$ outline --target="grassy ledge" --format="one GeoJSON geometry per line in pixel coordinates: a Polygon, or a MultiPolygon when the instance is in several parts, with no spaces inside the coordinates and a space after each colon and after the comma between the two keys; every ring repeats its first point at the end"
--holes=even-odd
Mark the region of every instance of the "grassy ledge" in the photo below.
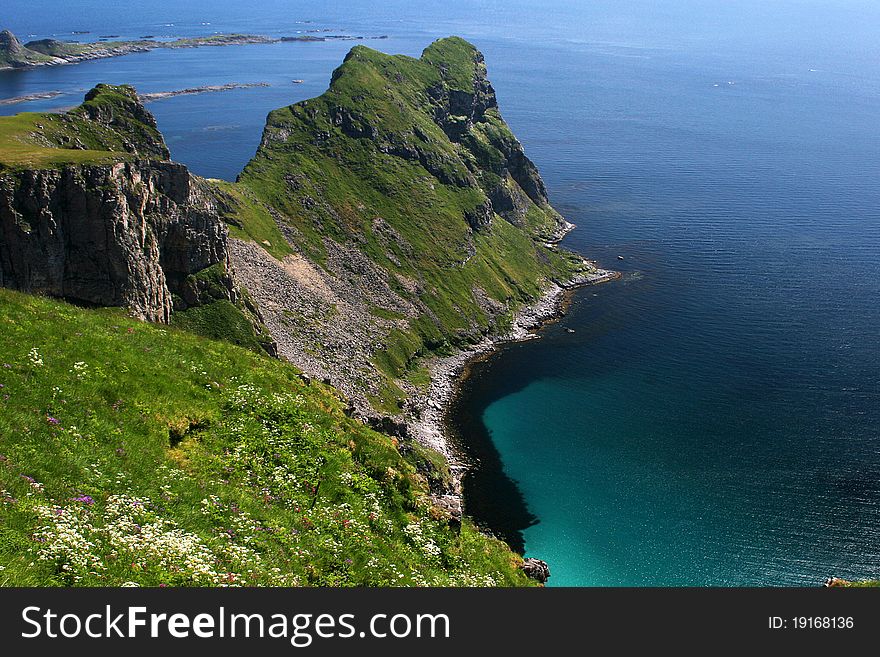
{"type": "Polygon", "coordinates": [[[152,116],[143,109],[133,88],[127,85],[117,86],[101,84],[90,91],[82,105],[66,113],[22,113],[12,116],[0,117],[0,169],[14,169],[54,168],[75,164],[111,164],[138,158],[168,159],[169,154],[152,116]]]}

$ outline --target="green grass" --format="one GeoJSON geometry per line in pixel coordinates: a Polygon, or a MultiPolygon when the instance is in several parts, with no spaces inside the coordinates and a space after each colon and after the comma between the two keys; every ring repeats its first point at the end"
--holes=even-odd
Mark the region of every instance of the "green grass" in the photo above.
{"type": "Polygon", "coordinates": [[[844,587],[851,588],[871,588],[880,587],[880,580],[863,580],[859,581],[850,581],[845,584],[844,587]]]}
{"type": "Polygon", "coordinates": [[[524,585],[529,583],[515,566],[519,560],[504,544],[481,534],[467,521],[458,533],[433,511],[426,499],[426,479],[444,477],[442,458],[422,448],[399,449],[396,441],[346,417],[334,391],[317,383],[304,384],[293,366],[232,345],[203,338],[179,330],[132,321],[117,309],[85,310],[59,302],[0,289],[0,585],[144,585],[524,585]]]}
{"type": "Polygon", "coordinates": [[[73,164],[108,164],[143,157],[165,159],[169,156],[163,139],[149,115],[142,107],[133,88],[126,86],[99,85],[88,93],[83,104],[67,113],[22,113],[12,116],[0,117],[0,169],[51,168],[73,164]]]}
{"type": "Polygon", "coordinates": [[[51,114],[29,113],[22,113],[14,116],[0,117],[0,168],[44,168],[67,164],[107,164],[126,159],[126,155],[102,149],[61,149],[34,137],[45,132],[65,132],[67,128],[59,117],[51,114]]]}
{"type": "Polygon", "coordinates": [[[268,209],[244,186],[222,180],[212,179],[208,180],[220,193],[225,202],[223,217],[228,226],[230,235],[240,239],[256,242],[275,258],[281,260],[286,256],[292,254],[293,250],[281,232],[268,209]]]}
{"type": "Polygon", "coordinates": [[[266,336],[259,334],[254,328],[252,321],[234,304],[227,300],[219,300],[207,304],[190,308],[180,311],[175,311],[172,315],[172,325],[212,339],[223,340],[259,353],[263,351],[262,344],[270,339],[266,336]]]}
{"type": "Polygon", "coordinates": [[[458,36],[437,40],[424,50],[422,59],[436,69],[442,69],[442,76],[447,86],[451,89],[471,92],[474,76],[477,71],[478,62],[477,57],[478,53],[474,46],[458,36]]]}

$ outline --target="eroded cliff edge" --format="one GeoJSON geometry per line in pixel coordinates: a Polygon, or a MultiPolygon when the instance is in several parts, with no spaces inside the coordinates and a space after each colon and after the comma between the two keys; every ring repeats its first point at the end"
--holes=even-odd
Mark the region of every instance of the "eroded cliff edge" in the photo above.
{"type": "Polygon", "coordinates": [[[183,310],[202,301],[204,289],[195,275],[212,267],[224,272],[221,297],[234,302],[236,292],[230,276],[226,226],[220,217],[215,194],[206,182],[190,174],[185,166],[167,160],[170,155],[151,115],[143,107],[132,88],[100,85],[87,95],[84,104],[69,113],[53,115],[21,115],[3,127],[3,156],[0,168],[0,285],[27,292],[55,296],[87,305],[125,306],[139,319],[168,323],[174,309],[183,310]]]}
{"type": "Polygon", "coordinates": [[[28,170],[0,175],[0,285],[31,293],[44,294],[93,305],[128,307],[140,319],[168,323],[174,306],[173,295],[192,297],[186,285],[188,276],[216,264],[228,265],[226,231],[209,196],[181,164],[137,160],[115,164],[69,166],[59,170],[28,170]]]}

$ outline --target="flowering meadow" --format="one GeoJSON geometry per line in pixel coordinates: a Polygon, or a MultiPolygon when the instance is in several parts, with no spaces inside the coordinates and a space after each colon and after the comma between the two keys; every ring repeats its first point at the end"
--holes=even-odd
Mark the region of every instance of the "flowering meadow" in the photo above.
{"type": "Polygon", "coordinates": [[[375,432],[343,414],[345,403],[332,388],[303,380],[293,366],[246,350],[167,327],[136,322],[114,309],[84,310],[61,302],[0,290],[0,586],[505,586],[530,584],[518,568],[521,559],[500,542],[481,533],[468,522],[454,529],[430,503],[424,473],[438,457],[413,444],[402,450],[396,439],[375,432]]]}

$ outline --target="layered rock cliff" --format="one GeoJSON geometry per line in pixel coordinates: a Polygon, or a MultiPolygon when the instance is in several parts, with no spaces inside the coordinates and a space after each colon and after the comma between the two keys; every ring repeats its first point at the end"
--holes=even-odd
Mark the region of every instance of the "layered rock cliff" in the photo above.
{"type": "Polygon", "coordinates": [[[109,165],[82,165],[53,169],[26,170],[0,174],[0,285],[32,293],[45,294],[88,304],[129,307],[135,316],[152,321],[169,322],[174,303],[171,295],[192,296],[185,288],[187,276],[218,263],[227,263],[226,231],[204,186],[190,176],[186,168],[176,163],[140,160],[109,165]]]}
{"type": "MultiPolygon", "coordinates": [[[[101,85],[87,94],[84,105],[66,114],[33,119],[39,130],[18,136],[17,142],[33,147],[33,163],[0,161],[0,285],[32,293],[52,295],[87,304],[128,307],[138,318],[168,323],[177,295],[177,307],[199,302],[191,275],[217,264],[228,272],[227,229],[219,216],[214,195],[206,182],[190,174],[185,166],[167,161],[168,151],[151,115],[143,108],[132,88],[101,85]],[[43,151],[55,151],[62,160],[45,163],[40,156],[43,151]],[[66,152],[72,160],[62,161],[66,152]]],[[[234,288],[227,274],[227,296],[234,299],[234,288]]]]}

